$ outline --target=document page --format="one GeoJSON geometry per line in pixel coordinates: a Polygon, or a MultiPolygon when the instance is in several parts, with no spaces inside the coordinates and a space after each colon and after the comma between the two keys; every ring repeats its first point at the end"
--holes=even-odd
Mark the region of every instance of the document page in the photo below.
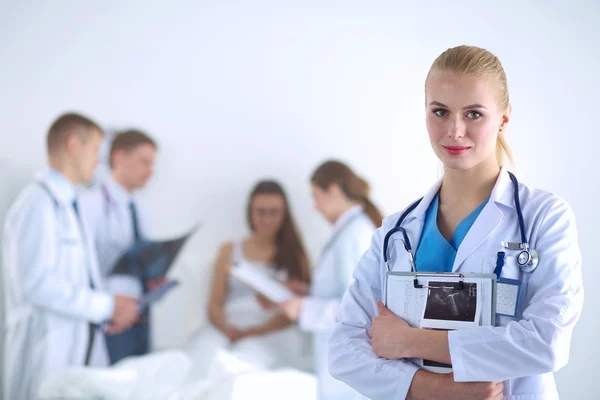
{"type": "Polygon", "coordinates": [[[280,282],[277,280],[269,276],[263,271],[248,263],[241,263],[231,268],[231,275],[235,278],[243,282],[257,291],[275,303],[282,303],[295,296],[295,294],[280,282]]]}

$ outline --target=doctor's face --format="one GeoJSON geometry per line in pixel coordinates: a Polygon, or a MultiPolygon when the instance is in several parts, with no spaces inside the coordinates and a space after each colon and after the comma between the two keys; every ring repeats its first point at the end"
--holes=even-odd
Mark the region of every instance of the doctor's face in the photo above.
{"type": "Polygon", "coordinates": [[[251,201],[250,210],[251,225],[255,233],[266,236],[275,236],[280,230],[283,224],[286,214],[285,200],[280,194],[268,194],[264,193],[255,195],[251,201]]]}
{"type": "Polygon", "coordinates": [[[487,77],[463,74],[440,70],[433,70],[429,77],[426,88],[426,123],[431,144],[433,149],[446,168],[461,170],[467,170],[483,162],[495,162],[495,152],[498,133],[508,121],[510,110],[500,110],[496,101],[497,88],[494,81],[487,77]]]}
{"type": "Polygon", "coordinates": [[[73,153],[73,161],[75,169],[79,176],[79,183],[88,183],[93,179],[94,173],[98,165],[99,161],[98,153],[102,143],[103,138],[102,133],[95,129],[87,135],[81,135],[73,136],[75,150],[73,153]]]}
{"type": "Polygon", "coordinates": [[[131,190],[143,188],[147,183],[153,174],[156,155],[156,149],[152,144],[145,143],[137,146],[131,150],[119,150],[114,159],[115,167],[119,169],[119,174],[126,181],[121,183],[127,186],[131,190]]]}
{"type": "Polygon", "coordinates": [[[314,207],[327,221],[331,223],[335,222],[337,216],[336,213],[336,203],[334,195],[332,186],[326,190],[323,189],[317,185],[311,183],[311,189],[312,195],[314,202],[314,207]]]}

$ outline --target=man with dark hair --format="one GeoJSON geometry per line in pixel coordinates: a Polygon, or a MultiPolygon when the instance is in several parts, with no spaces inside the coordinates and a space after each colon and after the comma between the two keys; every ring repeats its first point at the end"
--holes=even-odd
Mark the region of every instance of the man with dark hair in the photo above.
{"type": "MultiPolygon", "coordinates": [[[[91,229],[95,246],[98,253],[101,274],[111,292],[139,296],[153,288],[156,282],[145,282],[130,276],[113,274],[114,267],[121,255],[135,243],[144,239],[147,231],[146,219],[133,196],[134,192],[144,187],[152,175],[157,146],[154,140],[140,130],[127,130],[117,134],[111,143],[109,159],[111,173],[109,178],[98,184],[82,197],[83,214],[91,229]]],[[[146,310],[135,325],[125,332],[106,338],[111,364],[129,356],[146,354],[150,348],[150,313],[146,310]]]]}
{"type": "Polygon", "coordinates": [[[71,113],[60,116],[50,127],[47,137],[49,167],[38,175],[34,182],[27,186],[10,208],[5,221],[2,247],[6,317],[5,335],[3,399],[37,399],[40,385],[48,375],[67,367],[84,365],[105,366],[108,361],[103,329],[108,334],[123,332],[138,319],[137,299],[129,296],[114,296],[104,290],[99,274],[96,255],[85,221],[81,218],[76,186],[91,181],[98,162],[98,152],[103,135],[99,126],[88,118],[78,114],[71,113]]]}

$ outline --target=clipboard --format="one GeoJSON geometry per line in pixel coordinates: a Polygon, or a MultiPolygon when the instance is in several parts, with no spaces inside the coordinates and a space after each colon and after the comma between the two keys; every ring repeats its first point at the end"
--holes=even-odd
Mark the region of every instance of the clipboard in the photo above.
{"type": "Polygon", "coordinates": [[[276,304],[280,304],[294,297],[295,293],[289,289],[279,281],[269,276],[249,263],[241,263],[230,267],[229,271],[232,276],[263,295],[276,304]]]}
{"type": "MultiPolygon", "coordinates": [[[[393,313],[406,321],[410,326],[424,329],[441,330],[445,331],[491,325],[495,327],[496,319],[496,304],[497,278],[495,274],[463,273],[437,273],[397,272],[393,271],[386,274],[384,303],[393,313]]],[[[416,364],[422,368],[435,373],[447,373],[452,372],[452,366],[422,359],[411,359],[416,364]]]]}

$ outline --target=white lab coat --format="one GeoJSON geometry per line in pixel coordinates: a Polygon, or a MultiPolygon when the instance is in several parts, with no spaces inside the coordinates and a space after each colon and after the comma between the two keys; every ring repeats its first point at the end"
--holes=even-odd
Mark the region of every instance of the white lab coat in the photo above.
{"type": "MultiPolygon", "coordinates": [[[[568,363],[572,331],[579,318],[583,303],[583,288],[581,272],[581,258],[574,215],[566,202],[555,195],[520,185],[519,192],[528,243],[540,252],[540,262],[537,269],[531,274],[522,273],[516,262],[517,252],[501,248],[501,241],[520,242],[520,232],[513,196],[513,185],[506,171],[502,170],[488,202],[459,247],[453,268],[454,272],[473,273],[493,273],[497,251],[505,251],[507,255],[502,277],[524,280],[518,319],[499,315],[496,327],[482,327],[449,332],[449,345],[455,381],[505,381],[504,399],[558,399],[553,373],[568,363]]],[[[373,399],[405,398],[418,366],[406,360],[388,360],[374,356],[367,331],[371,326],[371,319],[377,315],[376,301],[383,299],[387,271],[382,259],[383,236],[396,224],[401,212],[384,220],[383,227],[375,233],[370,249],[362,258],[354,274],[355,281],[344,296],[340,312],[340,320],[330,340],[330,372],[337,377],[373,399]]],[[[420,204],[403,222],[414,249],[418,246],[427,208],[440,187],[439,181],[425,196],[420,204]]],[[[392,271],[410,271],[408,256],[397,234],[390,241],[390,258],[392,271]]]]}
{"type": "MultiPolygon", "coordinates": [[[[3,240],[3,264],[6,319],[4,342],[4,370],[3,399],[36,399],[40,385],[48,374],[70,366],[80,366],[84,364],[89,337],[89,322],[100,323],[110,318],[113,312],[114,300],[111,296],[101,291],[101,281],[98,274],[95,253],[88,239],[90,234],[82,235],[72,204],[76,190],[63,176],[52,170],[46,170],[38,175],[35,182],[26,187],[9,210],[5,222],[3,240]],[[92,280],[96,289],[90,289],[90,271],[92,280]]],[[[99,366],[109,365],[103,333],[97,330],[90,365],[99,366]]]]}
{"type": "Polygon", "coordinates": [[[349,210],[337,220],[330,240],[325,247],[314,273],[310,296],[305,298],[300,316],[299,325],[302,330],[313,333],[313,354],[314,366],[318,379],[318,400],[341,400],[364,399],[364,397],[344,383],[332,377],[328,370],[327,350],[329,337],[336,323],[343,294],[352,282],[352,274],[363,253],[368,250],[375,226],[359,205],[349,210]]]}
{"type": "Polygon", "coordinates": [[[108,178],[84,193],[81,197],[81,205],[82,215],[90,229],[97,252],[100,271],[106,287],[113,293],[129,295],[135,297],[139,297],[143,291],[142,283],[138,280],[127,276],[109,276],[118,260],[134,242],[133,223],[129,205],[132,201],[136,206],[138,218],[138,225],[141,236],[145,237],[146,227],[146,220],[135,200],[128,192],[112,178],[108,178]]]}

